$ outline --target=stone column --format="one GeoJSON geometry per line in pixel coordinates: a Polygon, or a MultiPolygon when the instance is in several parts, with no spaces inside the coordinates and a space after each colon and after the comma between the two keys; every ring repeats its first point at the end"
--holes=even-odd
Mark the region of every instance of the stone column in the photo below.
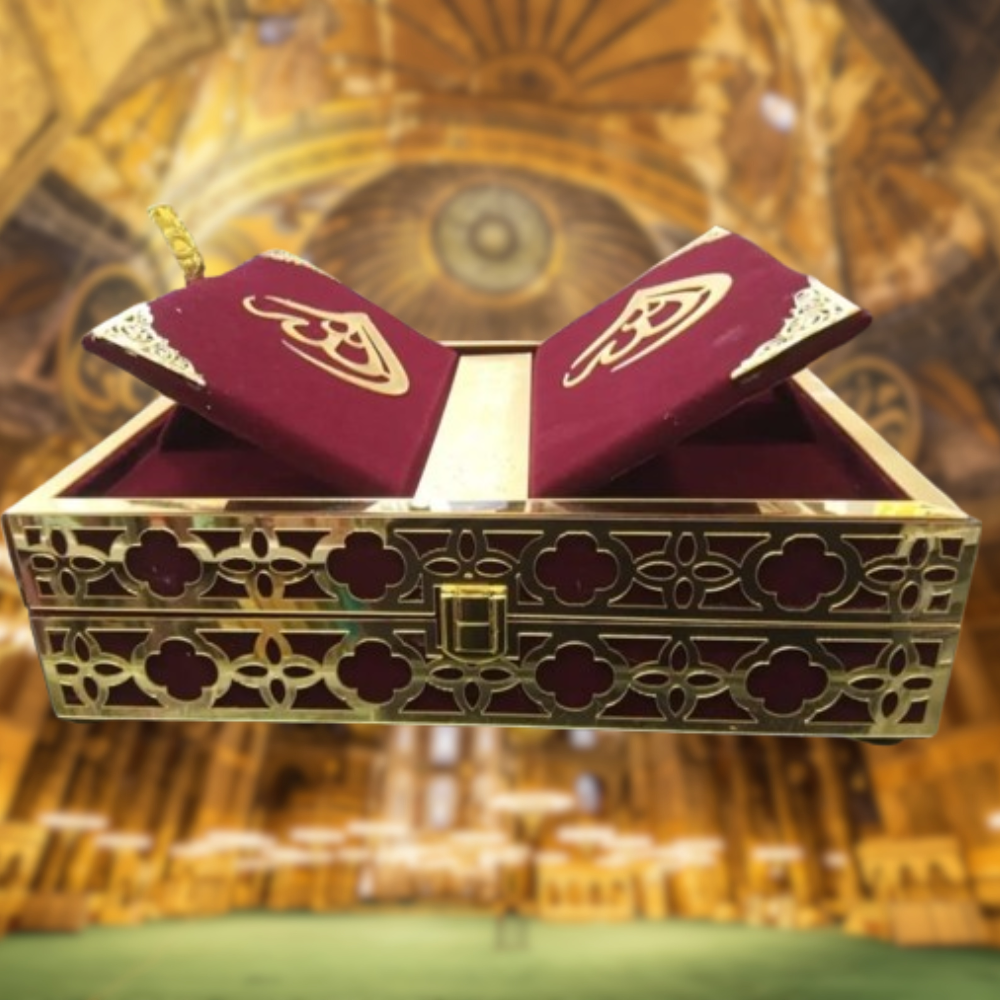
{"type": "Polygon", "coordinates": [[[854,851],[855,836],[851,827],[849,799],[844,783],[844,775],[836,759],[832,742],[826,739],[814,739],[809,742],[809,753],[819,779],[822,814],[821,819],[827,845],[844,856],[844,865],[839,878],[843,904],[848,907],[856,903],[861,897],[861,888],[854,851]]]}
{"type": "Polygon", "coordinates": [[[740,913],[745,912],[750,886],[748,860],[753,840],[753,823],[749,780],[741,753],[741,736],[718,736],[718,781],[725,798],[721,811],[723,832],[725,836],[728,855],[727,859],[730,876],[730,892],[732,901],[740,913]]]}
{"type": "MultiPolygon", "coordinates": [[[[765,737],[764,748],[776,816],[781,838],[786,844],[797,844],[805,848],[804,837],[796,816],[789,781],[783,766],[784,762],[779,738],[765,737]]],[[[815,891],[808,867],[804,861],[790,864],[789,871],[796,902],[801,907],[811,905],[815,899],[815,891]]]]}

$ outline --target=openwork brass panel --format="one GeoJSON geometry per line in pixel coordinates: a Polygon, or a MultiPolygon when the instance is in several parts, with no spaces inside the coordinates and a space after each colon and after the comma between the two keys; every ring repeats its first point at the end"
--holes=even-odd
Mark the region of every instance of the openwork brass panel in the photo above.
{"type": "Polygon", "coordinates": [[[810,376],[799,376],[800,385],[906,493],[902,499],[853,501],[541,501],[482,503],[340,500],[121,500],[68,498],[66,489],[164,415],[170,404],[159,403],[5,515],[5,532],[29,610],[53,703],[58,714],[77,718],[248,719],[315,721],[440,722],[892,737],[930,735],[939,721],[979,538],[978,527],[810,376]]]}
{"type": "Polygon", "coordinates": [[[476,663],[444,651],[435,621],[284,619],[115,618],[96,623],[81,617],[36,618],[35,630],[52,699],[59,715],[84,718],[265,719],[288,721],[433,722],[875,736],[927,735],[935,730],[958,635],[954,629],[907,630],[890,635],[873,628],[770,627],[766,629],[687,624],[668,627],[571,622],[511,624],[508,652],[476,663]]]}
{"type": "Polygon", "coordinates": [[[8,523],[54,704],[60,714],[79,717],[246,718],[484,723],[867,735],[926,735],[937,727],[975,551],[975,528],[948,520],[733,517],[628,516],[615,509],[581,518],[530,513],[464,514],[459,520],[414,514],[301,515],[289,513],[76,517],[48,520],[14,514],[8,523]]]}
{"type": "Polygon", "coordinates": [[[664,509],[662,516],[626,518],[628,504],[604,512],[594,508],[586,518],[533,515],[463,515],[460,519],[419,515],[331,514],[327,517],[284,514],[185,516],[171,514],[46,520],[13,515],[11,533],[29,603],[39,609],[163,609],[169,611],[434,615],[436,586],[463,580],[506,586],[510,615],[528,617],[602,617],[671,620],[927,623],[954,624],[960,620],[975,554],[976,531],[966,525],[941,520],[777,519],[765,517],[692,518],[664,509]]]}

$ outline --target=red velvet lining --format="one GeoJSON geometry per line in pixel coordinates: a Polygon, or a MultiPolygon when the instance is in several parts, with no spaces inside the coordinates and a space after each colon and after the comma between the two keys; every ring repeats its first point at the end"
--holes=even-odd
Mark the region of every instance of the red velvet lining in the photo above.
{"type": "MultiPolygon", "coordinates": [[[[608,497],[831,500],[854,499],[899,499],[906,495],[795,386],[789,383],[743,404],[738,410],[687,440],[664,450],[659,456],[591,495],[608,497]]],[[[353,495],[322,484],[179,407],[70,489],[67,495],[142,498],[214,497],[279,498],[304,497],[329,498],[353,495]]]]}
{"type": "Polygon", "coordinates": [[[727,416],[591,495],[644,498],[785,499],[807,500],[902,499],[906,494],[795,385],[787,383],[746,403],[727,416]]]}

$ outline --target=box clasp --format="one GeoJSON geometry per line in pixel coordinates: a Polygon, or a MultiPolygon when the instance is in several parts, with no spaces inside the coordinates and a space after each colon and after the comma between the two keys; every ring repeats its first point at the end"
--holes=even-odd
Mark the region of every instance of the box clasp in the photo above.
{"type": "Polygon", "coordinates": [[[455,659],[470,662],[488,661],[504,655],[507,649],[507,587],[500,584],[457,583],[441,585],[437,588],[437,622],[439,647],[444,654],[455,659]]]}

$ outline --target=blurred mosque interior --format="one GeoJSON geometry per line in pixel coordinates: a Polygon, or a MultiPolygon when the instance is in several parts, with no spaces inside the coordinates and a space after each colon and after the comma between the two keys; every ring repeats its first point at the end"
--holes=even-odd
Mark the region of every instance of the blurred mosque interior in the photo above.
{"type": "Polygon", "coordinates": [[[941,730],[935,738],[889,747],[834,741],[611,732],[230,723],[65,723],[54,720],[9,562],[0,555],[0,932],[73,930],[255,909],[329,911],[405,906],[522,914],[553,921],[700,919],[802,929],[827,926],[902,944],[1000,944],[1000,0],[150,0],[0,1],[0,509],[9,507],[151,400],[145,388],[79,349],[81,334],[122,309],[176,287],[179,275],[144,210],[158,200],[175,205],[199,240],[211,275],[275,246],[303,255],[429,336],[449,340],[543,339],[713,224],[731,228],[870,309],[878,317],[870,332],[817,365],[818,373],[902,452],[983,523],[982,547],[941,730]]]}

